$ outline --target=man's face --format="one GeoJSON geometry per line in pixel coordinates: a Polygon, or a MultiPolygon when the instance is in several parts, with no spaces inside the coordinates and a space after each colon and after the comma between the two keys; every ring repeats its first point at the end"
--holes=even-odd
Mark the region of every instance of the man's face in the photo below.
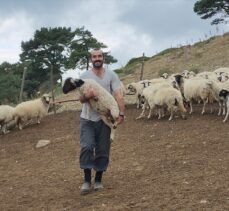
{"type": "Polygon", "coordinates": [[[101,68],[103,65],[104,58],[103,57],[103,52],[100,50],[95,50],[91,52],[91,61],[93,65],[94,68],[101,68]]]}

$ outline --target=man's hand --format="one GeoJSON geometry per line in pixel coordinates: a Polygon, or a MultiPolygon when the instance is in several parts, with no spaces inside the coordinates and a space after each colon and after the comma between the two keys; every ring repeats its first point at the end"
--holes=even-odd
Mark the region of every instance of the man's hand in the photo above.
{"type": "Polygon", "coordinates": [[[89,99],[97,97],[97,93],[96,92],[93,88],[89,88],[87,91],[87,93],[85,93],[85,97],[89,99]]]}
{"type": "Polygon", "coordinates": [[[122,124],[124,121],[125,117],[123,116],[119,116],[117,120],[117,125],[122,124]]]}
{"type": "Polygon", "coordinates": [[[96,100],[97,99],[98,100],[96,91],[92,88],[89,88],[85,94],[80,97],[80,102],[83,103],[87,102],[88,101],[93,98],[96,100]]]}

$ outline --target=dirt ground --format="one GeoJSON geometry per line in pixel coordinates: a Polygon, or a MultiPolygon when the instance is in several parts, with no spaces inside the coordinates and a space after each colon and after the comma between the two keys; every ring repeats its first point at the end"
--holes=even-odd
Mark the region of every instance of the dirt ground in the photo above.
{"type": "Polygon", "coordinates": [[[0,137],[0,210],[24,211],[29,210],[49,211],[64,210],[93,210],[97,211],[106,210],[114,211],[133,210],[155,211],[164,210],[190,210],[195,211],[199,210],[220,211],[229,210],[229,122],[222,124],[222,118],[212,114],[200,115],[200,108],[192,116],[188,115],[188,120],[183,120],[179,117],[170,122],[165,119],[159,121],[155,118],[135,120],[140,111],[129,105],[126,114],[126,122],[118,128],[115,142],[112,143],[110,165],[104,176],[104,190],[96,192],[92,191],[89,195],[80,196],[79,188],[83,180],[83,175],[78,163],[79,151],[79,112],[73,111],[48,116],[43,119],[40,125],[30,125],[21,131],[15,130],[8,134],[0,137]],[[37,141],[42,139],[50,140],[51,144],[40,149],[35,148],[37,141]]]}

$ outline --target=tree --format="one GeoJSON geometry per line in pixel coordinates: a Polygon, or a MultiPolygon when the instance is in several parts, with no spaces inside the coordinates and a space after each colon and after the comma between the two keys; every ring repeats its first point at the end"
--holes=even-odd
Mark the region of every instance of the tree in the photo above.
{"type": "Polygon", "coordinates": [[[22,54],[19,56],[22,62],[30,61],[30,64],[27,73],[25,87],[29,95],[33,95],[38,90],[40,85],[45,82],[50,80],[50,76],[51,68],[53,68],[54,77],[55,81],[61,78],[61,73],[60,69],[67,63],[68,58],[67,49],[68,51],[68,46],[74,36],[75,35],[71,32],[71,28],[61,27],[56,28],[41,28],[40,30],[36,30],[34,37],[34,39],[32,39],[27,42],[22,42],[21,46],[22,48],[22,54]]]}
{"type": "Polygon", "coordinates": [[[23,69],[19,63],[14,64],[10,64],[6,62],[3,62],[0,66],[0,86],[1,84],[0,93],[0,104],[8,104],[14,102],[12,103],[17,103],[20,89],[21,78],[20,77],[23,70],[23,69]]]}
{"type": "Polygon", "coordinates": [[[201,16],[202,19],[206,19],[211,18],[218,15],[218,17],[214,19],[211,23],[212,25],[216,24],[215,25],[222,23],[228,23],[229,11],[229,0],[200,0],[196,2],[194,6],[194,12],[201,16]]]}
{"type": "MultiPolygon", "coordinates": [[[[98,48],[107,48],[107,46],[93,37],[92,33],[89,31],[84,29],[84,27],[80,27],[82,28],[77,28],[74,32],[75,36],[70,45],[71,53],[69,60],[68,67],[73,68],[77,67],[81,69],[89,69],[90,53],[89,53],[91,49],[98,48]]],[[[117,60],[110,55],[107,55],[110,53],[106,52],[105,55],[105,64],[109,64],[117,62],[117,60]]]]}

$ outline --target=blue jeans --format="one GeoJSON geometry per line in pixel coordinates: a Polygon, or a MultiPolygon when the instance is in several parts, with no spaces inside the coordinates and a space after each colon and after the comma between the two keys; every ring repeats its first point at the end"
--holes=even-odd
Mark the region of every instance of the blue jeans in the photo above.
{"type": "Polygon", "coordinates": [[[90,169],[94,168],[97,171],[104,171],[107,169],[109,161],[110,145],[110,136],[111,130],[101,119],[97,122],[90,121],[82,118],[80,118],[80,148],[81,146],[80,155],[80,168],[83,169],[90,169]]]}

